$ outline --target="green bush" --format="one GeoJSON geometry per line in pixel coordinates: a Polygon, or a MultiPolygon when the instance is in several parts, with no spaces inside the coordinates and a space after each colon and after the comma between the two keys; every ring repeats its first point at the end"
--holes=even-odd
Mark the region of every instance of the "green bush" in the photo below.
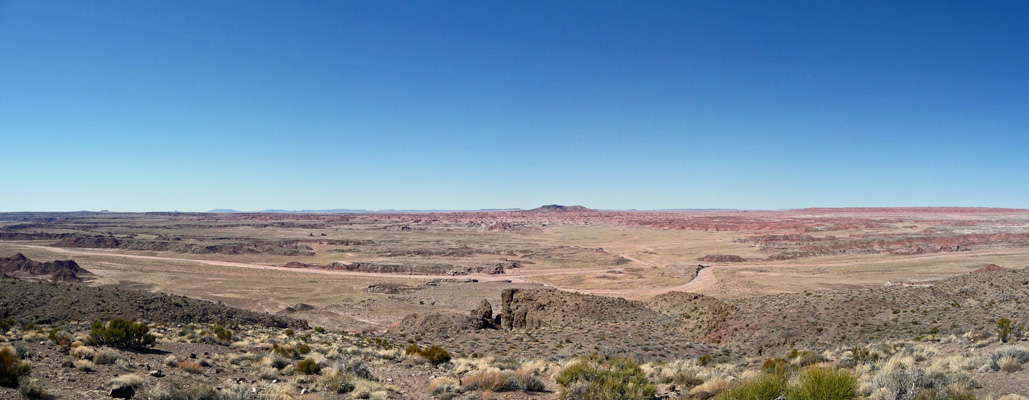
{"type": "Polygon", "coordinates": [[[412,343],[406,347],[405,348],[405,355],[420,354],[421,354],[422,350],[420,346],[416,343],[412,343]]]}
{"type": "Polygon", "coordinates": [[[836,370],[828,368],[812,367],[804,371],[798,376],[796,384],[788,388],[787,400],[849,400],[858,398],[857,385],[857,379],[851,374],[844,370],[836,370]]]}
{"type": "Polygon", "coordinates": [[[227,342],[231,342],[233,338],[233,333],[231,330],[227,329],[220,325],[215,325],[212,329],[216,336],[220,341],[227,342]]]}
{"type": "Polygon", "coordinates": [[[97,321],[93,323],[90,334],[89,341],[95,345],[104,345],[118,347],[126,349],[141,349],[152,347],[156,341],[155,335],[149,334],[149,328],[146,324],[133,322],[122,319],[113,319],[107,324],[97,321]]]}
{"type": "Polygon", "coordinates": [[[756,378],[749,379],[734,383],[717,395],[716,400],[771,400],[776,399],[785,394],[787,389],[785,381],[782,375],[767,374],[756,378]]]}
{"type": "Polygon", "coordinates": [[[1004,343],[1006,343],[1010,340],[1010,336],[1014,333],[1018,331],[1020,327],[1017,323],[1007,318],[1001,318],[996,321],[997,330],[999,339],[1004,343]]]}
{"type": "Polygon", "coordinates": [[[5,346],[0,349],[0,386],[14,388],[19,385],[19,378],[28,376],[31,370],[30,365],[21,361],[13,347],[5,346]]]}
{"type": "Polygon", "coordinates": [[[7,318],[7,319],[0,320],[0,334],[6,333],[8,331],[16,324],[15,320],[11,318],[7,318]]]}
{"type": "Polygon", "coordinates": [[[427,359],[434,365],[438,365],[447,362],[451,360],[451,355],[442,347],[438,345],[434,345],[430,347],[425,349],[420,352],[421,356],[427,359]]]}
{"type": "Polygon", "coordinates": [[[559,397],[563,400],[626,400],[649,399],[655,394],[655,386],[648,381],[645,374],[634,360],[625,358],[617,358],[603,360],[595,356],[590,358],[581,358],[574,361],[559,372],[556,381],[563,388],[559,397]]]}
{"type": "Polygon", "coordinates": [[[309,359],[305,359],[297,363],[296,367],[296,371],[303,374],[308,375],[316,375],[320,373],[321,367],[318,363],[313,360],[309,359]]]}

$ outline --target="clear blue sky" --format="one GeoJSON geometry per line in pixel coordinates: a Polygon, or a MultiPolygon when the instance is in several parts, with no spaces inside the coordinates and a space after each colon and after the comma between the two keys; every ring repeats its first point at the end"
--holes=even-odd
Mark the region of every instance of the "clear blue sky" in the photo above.
{"type": "Polygon", "coordinates": [[[0,210],[151,210],[385,208],[426,209],[530,208],[546,203],[579,204],[600,209],[725,208],[772,209],[818,206],[991,206],[1029,209],[1029,2],[782,1],[723,2],[335,1],[0,1],[0,210]]]}

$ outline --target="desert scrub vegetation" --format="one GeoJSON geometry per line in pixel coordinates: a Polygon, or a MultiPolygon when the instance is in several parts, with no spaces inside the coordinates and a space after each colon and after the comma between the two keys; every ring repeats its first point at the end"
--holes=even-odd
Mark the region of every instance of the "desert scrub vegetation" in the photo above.
{"type": "Polygon", "coordinates": [[[800,370],[794,370],[777,366],[770,372],[766,372],[758,376],[737,381],[729,385],[716,396],[716,400],[772,400],[776,399],[797,400],[849,400],[858,398],[857,381],[850,371],[819,366],[813,366],[800,370]]]}
{"type": "Polygon", "coordinates": [[[305,359],[296,363],[295,370],[299,373],[307,375],[318,375],[321,371],[321,367],[318,363],[311,359],[305,359]]]}
{"type": "Polygon", "coordinates": [[[1022,332],[1022,325],[1015,322],[1007,318],[1000,318],[995,322],[999,340],[1003,343],[1007,343],[1012,337],[1020,337],[1022,332]]]}
{"type": "Polygon", "coordinates": [[[27,363],[22,361],[14,348],[10,346],[3,346],[0,350],[0,386],[15,388],[19,386],[19,381],[28,376],[31,371],[31,366],[27,363]]]}
{"type": "Polygon", "coordinates": [[[103,345],[133,350],[139,350],[155,346],[156,338],[154,335],[149,333],[149,328],[146,324],[129,321],[122,319],[114,319],[106,324],[100,321],[95,321],[91,328],[89,338],[90,343],[96,345],[103,345]]]}
{"type": "Polygon", "coordinates": [[[998,349],[991,353],[989,362],[980,369],[980,372],[991,372],[1002,371],[1010,373],[1020,371],[1024,363],[1029,362],[1029,349],[1011,346],[998,349]]]}
{"type": "Polygon", "coordinates": [[[423,349],[416,343],[413,343],[406,347],[404,351],[405,355],[417,355],[429,361],[434,365],[438,365],[451,361],[451,355],[442,347],[438,345],[433,345],[427,348],[423,349]]]}
{"type": "Polygon", "coordinates": [[[597,356],[586,358],[580,358],[572,361],[556,374],[555,380],[561,386],[560,399],[565,400],[624,400],[647,399],[653,396],[657,389],[648,379],[634,359],[620,358],[603,359],[597,356]]]}

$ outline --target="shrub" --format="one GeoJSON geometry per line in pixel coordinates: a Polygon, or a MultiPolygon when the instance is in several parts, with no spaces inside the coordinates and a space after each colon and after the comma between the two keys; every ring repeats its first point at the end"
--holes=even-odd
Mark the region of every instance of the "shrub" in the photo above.
{"type": "Polygon", "coordinates": [[[994,351],[990,357],[990,361],[987,368],[993,371],[1005,370],[1007,372],[1013,372],[1021,369],[1021,365],[1029,361],[1029,350],[1018,347],[1006,347],[994,351]]]}
{"type": "Polygon", "coordinates": [[[212,329],[218,339],[223,342],[231,342],[233,338],[233,333],[231,330],[227,329],[220,325],[215,325],[212,329]]]}
{"type": "Polygon", "coordinates": [[[783,395],[786,391],[786,384],[782,376],[778,376],[771,374],[766,374],[759,377],[745,380],[732,384],[716,396],[716,400],[771,400],[776,399],[783,395]]]}
{"type": "Polygon", "coordinates": [[[1022,370],[1022,365],[1015,357],[1007,356],[999,360],[999,370],[1009,373],[1017,372],[1022,370]]]}
{"type": "Polygon", "coordinates": [[[92,344],[101,345],[105,345],[136,350],[151,347],[155,344],[156,337],[149,333],[149,328],[146,324],[138,323],[121,319],[113,319],[107,324],[97,321],[93,323],[90,334],[89,339],[92,344]]]}
{"type": "Polygon", "coordinates": [[[629,400],[650,398],[656,391],[654,385],[647,380],[645,374],[634,360],[623,358],[615,358],[607,360],[601,360],[596,357],[578,359],[570,363],[557,374],[556,382],[563,387],[559,398],[563,400],[629,400]]]}
{"type": "Polygon", "coordinates": [[[1012,333],[1018,329],[1018,324],[1007,318],[1001,318],[996,321],[997,330],[999,339],[1004,343],[1008,342],[1012,333]]]}
{"type": "Polygon", "coordinates": [[[95,364],[101,365],[105,365],[114,364],[121,358],[120,354],[110,349],[105,350],[101,349],[101,350],[96,351],[94,356],[92,360],[95,364]]]}
{"type": "Polygon", "coordinates": [[[405,355],[416,355],[421,353],[422,351],[421,347],[416,343],[413,343],[404,348],[405,355]]]}
{"type": "Polygon", "coordinates": [[[34,378],[22,377],[19,382],[19,392],[24,396],[31,399],[49,399],[53,397],[48,392],[46,386],[43,381],[34,378]]]}
{"type": "Polygon", "coordinates": [[[70,337],[67,332],[65,332],[58,328],[49,330],[47,337],[49,341],[60,346],[66,346],[70,345],[72,341],[70,337]]]}
{"type": "Polygon", "coordinates": [[[805,370],[798,376],[797,383],[788,389],[787,400],[848,400],[857,398],[857,379],[847,371],[816,367],[805,370]]]}
{"type": "Polygon", "coordinates": [[[363,360],[359,358],[345,358],[347,359],[342,359],[337,362],[336,369],[347,374],[349,374],[362,379],[371,379],[371,375],[367,366],[363,360]]]}
{"type": "Polygon", "coordinates": [[[10,387],[13,388],[18,386],[20,378],[28,376],[31,370],[30,365],[20,360],[15,350],[9,346],[0,347],[0,386],[10,387]]]}
{"type": "Polygon", "coordinates": [[[272,348],[272,352],[283,357],[294,359],[295,358],[299,358],[300,354],[295,347],[291,346],[281,346],[275,343],[272,348]]]}
{"type": "Polygon", "coordinates": [[[296,371],[302,373],[306,375],[316,375],[320,373],[321,367],[318,363],[311,359],[304,359],[296,364],[296,371]]]}
{"type": "Polygon", "coordinates": [[[342,394],[351,392],[355,389],[354,378],[353,376],[340,370],[333,369],[323,375],[320,381],[323,390],[333,393],[342,394]]]}
{"type": "Polygon", "coordinates": [[[8,331],[16,324],[15,320],[11,318],[7,318],[7,319],[0,320],[0,334],[6,333],[8,331]]]}
{"type": "Polygon", "coordinates": [[[451,355],[442,347],[438,345],[434,345],[421,351],[420,355],[430,361],[434,365],[438,365],[447,362],[451,360],[451,355]]]}

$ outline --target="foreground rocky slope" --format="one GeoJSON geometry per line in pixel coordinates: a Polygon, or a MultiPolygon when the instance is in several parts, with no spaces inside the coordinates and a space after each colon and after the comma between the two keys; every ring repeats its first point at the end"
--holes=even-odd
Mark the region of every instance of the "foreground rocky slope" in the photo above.
{"type": "Polygon", "coordinates": [[[45,324],[54,322],[121,318],[158,323],[204,323],[245,324],[274,327],[306,328],[308,323],[301,320],[238,309],[206,301],[179,296],[110,287],[94,287],[61,283],[28,282],[15,279],[2,279],[0,283],[0,319],[8,318],[25,323],[45,324]]]}
{"type": "Polygon", "coordinates": [[[1029,300],[1029,269],[1008,271],[987,269],[982,272],[964,275],[936,282],[929,286],[895,286],[882,288],[786,294],[729,300],[721,300],[693,293],[672,292],[644,302],[543,289],[504,290],[499,313],[488,318],[481,309],[466,315],[409,316],[394,330],[399,333],[429,336],[462,347],[466,341],[528,335],[545,344],[554,340],[551,335],[569,344],[647,359],[662,359],[666,356],[653,349],[678,348],[673,353],[680,353],[683,345],[694,350],[717,353],[725,351],[744,356],[779,354],[794,348],[820,350],[884,340],[907,340],[973,332],[989,335],[995,330],[995,322],[1002,317],[1017,321],[1029,321],[1029,310],[1024,306],[1029,300]],[[602,346],[607,338],[616,338],[616,343],[602,346]]]}

